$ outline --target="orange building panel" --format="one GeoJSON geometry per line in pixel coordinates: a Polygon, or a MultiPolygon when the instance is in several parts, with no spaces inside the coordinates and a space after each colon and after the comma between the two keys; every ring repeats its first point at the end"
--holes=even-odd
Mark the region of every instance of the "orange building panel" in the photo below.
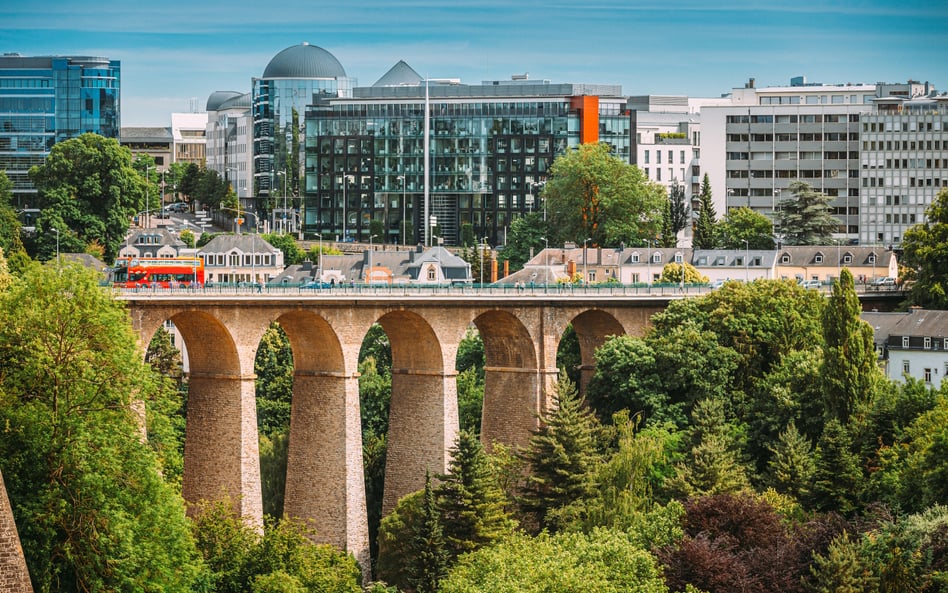
{"type": "Polygon", "coordinates": [[[571,98],[571,107],[580,112],[580,143],[584,144],[595,143],[599,141],[598,131],[599,131],[598,103],[599,104],[598,96],[582,96],[571,98]]]}

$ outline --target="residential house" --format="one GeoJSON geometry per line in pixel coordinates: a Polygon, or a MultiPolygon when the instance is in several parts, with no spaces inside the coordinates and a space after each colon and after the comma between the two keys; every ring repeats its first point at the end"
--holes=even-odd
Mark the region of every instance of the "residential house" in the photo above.
{"type": "Polygon", "coordinates": [[[776,278],[803,280],[817,280],[827,285],[839,277],[842,267],[849,269],[857,283],[867,283],[876,278],[889,276],[894,278],[898,276],[897,256],[893,252],[877,246],[824,245],[820,246],[784,246],[777,251],[776,278]]]}
{"type": "Polygon", "coordinates": [[[206,283],[233,283],[246,282],[267,283],[284,271],[284,253],[256,234],[240,234],[238,235],[218,235],[198,250],[198,256],[204,260],[206,283]]]}
{"type": "Polygon", "coordinates": [[[694,250],[693,257],[691,263],[701,275],[707,277],[709,282],[736,280],[749,282],[759,279],[776,279],[776,252],[771,250],[721,250],[694,250]]]}
{"type": "Polygon", "coordinates": [[[948,311],[937,311],[914,308],[906,313],[863,313],[862,318],[872,325],[875,331],[877,348],[882,347],[887,377],[893,380],[904,381],[906,377],[912,377],[936,388],[940,386],[948,372],[948,311]]]}
{"type": "Polygon", "coordinates": [[[440,246],[427,249],[420,245],[416,248],[408,250],[375,249],[365,250],[360,253],[349,253],[337,255],[323,255],[320,262],[305,262],[301,265],[288,267],[274,278],[272,282],[297,284],[315,280],[338,285],[349,283],[398,285],[409,284],[472,283],[470,264],[450,251],[440,246]]]}
{"type": "Polygon", "coordinates": [[[121,245],[119,252],[119,257],[144,257],[171,258],[180,256],[187,246],[178,236],[167,230],[159,228],[136,229],[126,237],[126,242],[121,245]]]}

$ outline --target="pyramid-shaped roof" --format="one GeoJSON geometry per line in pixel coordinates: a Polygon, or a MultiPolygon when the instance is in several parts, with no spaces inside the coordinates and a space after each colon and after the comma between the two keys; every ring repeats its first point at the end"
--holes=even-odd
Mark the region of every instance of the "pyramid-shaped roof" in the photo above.
{"type": "Polygon", "coordinates": [[[418,86],[423,82],[423,78],[403,60],[400,60],[384,75],[372,86],[376,87],[399,86],[418,86]]]}

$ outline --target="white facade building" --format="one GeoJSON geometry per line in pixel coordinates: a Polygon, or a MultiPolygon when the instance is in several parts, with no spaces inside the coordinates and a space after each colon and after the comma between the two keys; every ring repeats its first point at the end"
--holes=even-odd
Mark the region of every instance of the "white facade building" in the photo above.
{"type": "Polygon", "coordinates": [[[243,94],[233,91],[218,91],[211,94],[206,104],[206,132],[207,144],[206,167],[217,172],[220,176],[228,181],[246,208],[253,211],[252,197],[254,193],[252,174],[252,117],[250,111],[251,98],[248,92],[243,94]]]}

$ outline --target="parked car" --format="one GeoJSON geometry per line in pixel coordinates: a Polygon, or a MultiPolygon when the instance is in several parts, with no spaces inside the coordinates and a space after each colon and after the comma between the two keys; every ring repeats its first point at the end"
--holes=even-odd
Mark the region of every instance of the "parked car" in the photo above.
{"type": "Polygon", "coordinates": [[[167,213],[183,213],[188,211],[188,205],[184,202],[178,202],[166,205],[162,210],[167,213]]]}
{"type": "Polygon", "coordinates": [[[333,287],[333,284],[331,283],[319,280],[313,280],[308,282],[307,282],[300,286],[301,289],[328,289],[333,287]]]}
{"type": "Polygon", "coordinates": [[[799,282],[800,286],[807,289],[820,289],[822,286],[822,282],[818,280],[803,280],[799,282]]]}
{"type": "Polygon", "coordinates": [[[895,278],[891,277],[881,277],[877,278],[871,282],[871,286],[875,288],[880,288],[884,287],[889,288],[896,286],[896,282],[895,278]]]}

